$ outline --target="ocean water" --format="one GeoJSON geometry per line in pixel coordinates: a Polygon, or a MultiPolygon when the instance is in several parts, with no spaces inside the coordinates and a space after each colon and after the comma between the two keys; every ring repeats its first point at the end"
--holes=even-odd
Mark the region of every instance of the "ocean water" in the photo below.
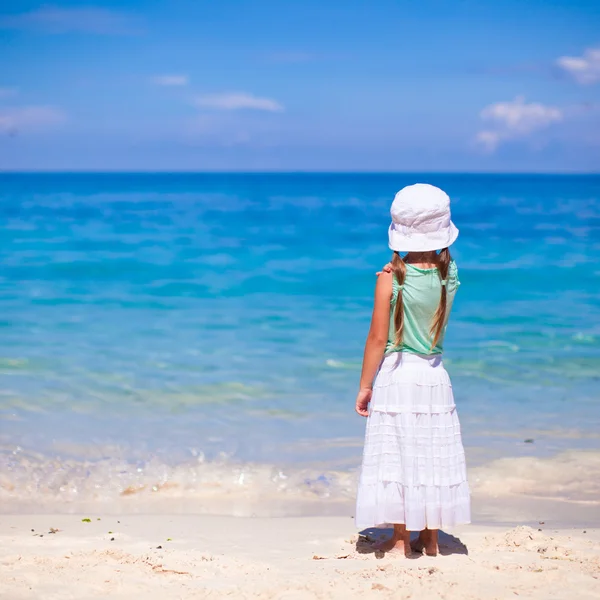
{"type": "Polygon", "coordinates": [[[74,506],[78,501],[123,501],[136,508],[158,497],[180,500],[183,510],[246,513],[258,502],[282,513],[294,504],[296,512],[332,511],[352,497],[365,422],[352,412],[377,271],[387,260],[388,208],[397,189],[421,180],[443,187],[452,197],[453,218],[461,232],[452,252],[459,265],[461,283],[446,339],[446,366],[452,377],[470,466],[475,468],[504,457],[550,458],[565,451],[600,449],[600,176],[345,174],[0,174],[2,272],[0,276],[0,498],[36,507],[49,500],[74,506]]]}

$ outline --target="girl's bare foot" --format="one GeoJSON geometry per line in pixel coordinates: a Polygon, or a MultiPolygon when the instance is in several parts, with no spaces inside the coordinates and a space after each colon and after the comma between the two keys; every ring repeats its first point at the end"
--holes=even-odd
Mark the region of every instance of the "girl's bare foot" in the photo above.
{"type": "Polygon", "coordinates": [[[419,534],[418,538],[411,543],[411,548],[415,553],[422,554],[424,550],[426,543],[428,535],[427,534],[427,530],[422,530],[419,534]]]}
{"type": "Polygon", "coordinates": [[[410,532],[406,531],[405,525],[394,525],[394,532],[391,539],[375,543],[372,547],[377,551],[386,553],[389,552],[401,552],[406,556],[410,556],[412,549],[410,543],[410,532]]]}
{"type": "Polygon", "coordinates": [[[425,529],[420,532],[418,539],[414,541],[411,545],[414,552],[421,553],[425,552],[427,556],[437,556],[438,552],[438,530],[425,529]]]}

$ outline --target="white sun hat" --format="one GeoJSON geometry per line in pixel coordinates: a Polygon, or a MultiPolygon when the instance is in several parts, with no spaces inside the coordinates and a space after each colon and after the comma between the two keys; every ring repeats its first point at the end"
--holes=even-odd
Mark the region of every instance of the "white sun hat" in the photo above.
{"type": "Polygon", "coordinates": [[[390,210],[392,218],[392,223],[389,228],[389,247],[393,250],[399,252],[421,252],[439,250],[448,247],[457,239],[459,231],[451,221],[450,202],[449,196],[441,189],[428,184],[415,184],[404,188],[396,194],[390,210]]]}

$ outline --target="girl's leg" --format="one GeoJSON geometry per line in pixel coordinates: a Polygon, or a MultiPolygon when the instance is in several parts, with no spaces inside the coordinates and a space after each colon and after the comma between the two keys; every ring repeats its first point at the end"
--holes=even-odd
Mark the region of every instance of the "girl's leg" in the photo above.
{"type": "Polygon", "coordinates": [[[436,556],[438,552],[438,529],[428,529],[426,528],[419,533],[419,537],[412,545],[413,550],[416,552],[424,552],[429,556],[436,556]]]}
{"type": "Polygon", "coordinates": [[[394,524],[394,530],[391,538],[383,542],[379,542],[374,545],[375,549],[384,552],[395,550],[403,552],[408,557],[412,552],[410,541],[410,532],[406,530],[406,526],[403,524],[394,524]]]}
{"type": "Polygon", "coordinates": [[[402,550],[405,556],[410,556],[412,552],[412,549],[410,545],[410,531],[407,532],[406,525],[402,524],[403,525],[394,525],[395,534],[398,538],[397,547],[402,550]]]}
{"type": "Polygon", "coordinates": [[[438,552],[438,529],[429,529],[429,538],[427,543],[425,547],[425,551],[428,556],[437,556],[438,552]]]}

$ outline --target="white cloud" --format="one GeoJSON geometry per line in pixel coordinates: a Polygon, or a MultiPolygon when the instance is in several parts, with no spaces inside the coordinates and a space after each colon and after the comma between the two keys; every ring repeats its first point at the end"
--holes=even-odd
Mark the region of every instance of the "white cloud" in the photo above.
{"type": "Polygon", "coordinates": [[[173,74],[169,75],[164,75],[156,76],[152,78],[152,82],[157,85],[164,86],[185,86],[189,84],[189,77],[186,75],[182,75],[173,74]]]}
{"type": "Polygon", "coordinates": [[[136,32],[128,16],[118,12],[96,7],[64,8],[48,5],[32,11],[11,15],[0,16],[0,29],[28,29],[57,34],[76,32],[99,34],[129,35],[136,32]]]}
{"type": "Polygon", "coordinates": [[[557,66],[568,73],[572,77],[580,84],[592,84],[600,81],[600,47],[596,48],[590,48],[586,49],[581,57],[576,57],[564,56],[559,58],[556,62],[557,66]]]}
{"type": "Polygon", "coordinates": [[[248,109],[275,112],[280,112],[285,109],[280,103],[272,99],[259,97],[247,93],[239,92],[227,93],[197,96],[194,100],[194,105],[200,108],[211,108],[223,110],[235,110],[248,109]]]}
{"type": "Polygon", "coordinates": [[[498,102],[485,107],[480,114],[482,120],[492,123],[491,127],[478,132],[475,140],[489,152],[493,152],[502,141],[525,137],[534,132],[545,128],[556,122],[562,121],[564,115],[562,110],[557,107],[544,105],[540,103],[527,103],[523,97],[519,96],[515,100],[508,102],[498,102]]]}
{"type": "Polygon", "coordinates": [[[562,119],[562,113],[560,109],[556,107],[548,106],[538,103],[526,103],[524,97],[520,96],[511,102],[501,102],[490,105],[481,111],[481,116],[483,120],[493,121],[500,124],[508,130],[518,133],[524,134],[546,126],[553,122],[558,121],[562,119]]]}
{"type": "Polygon", "coordinates": [[[27,106],[23,107],[0,108],[0,132],[14,135],[23,131],[37,131],[60,124],[66,120],[65,114],[60,110],[53,107],[45,106],[27,106]]]}
{"type": "Polygon", "coordinates": [[[18,92],[17,88],[9,87],[0,87],[0,99],[5,98],[12,97],[18,94],[18,92]]]}

